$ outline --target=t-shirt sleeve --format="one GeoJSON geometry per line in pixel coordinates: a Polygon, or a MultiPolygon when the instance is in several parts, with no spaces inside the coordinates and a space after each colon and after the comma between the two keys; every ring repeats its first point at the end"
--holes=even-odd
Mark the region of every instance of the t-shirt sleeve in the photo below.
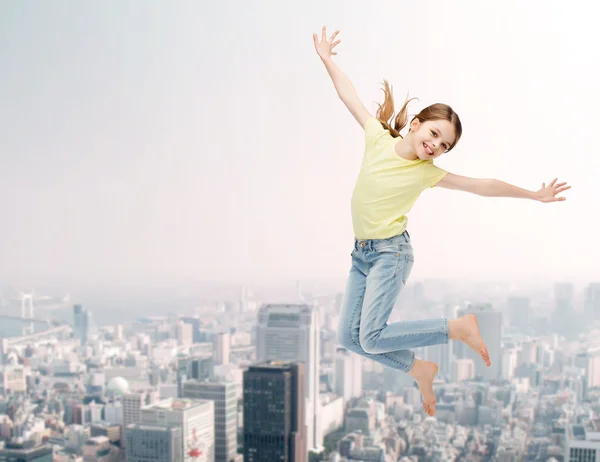
{"type": "Polygon", "coordinates": [[[424,163],[422,183],[425,188],[430,188],[435,186],[448,172],[441,168],[434,165],[432,161],[424,163]]]}
{"type": "Polygon", "coordinates": [[[365,149],[367,150],[377,145],[381,140],[388,139],[391,137],[388,130],[384,128],[377,118],[371,116],[365,123],[364,129],[365,135],[365,149]]]}

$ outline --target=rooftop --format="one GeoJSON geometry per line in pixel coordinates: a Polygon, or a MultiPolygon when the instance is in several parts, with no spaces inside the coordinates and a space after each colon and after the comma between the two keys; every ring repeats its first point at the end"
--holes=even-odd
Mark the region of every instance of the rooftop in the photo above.
{"type": "Polygon", "coordinates": [[[272,360],[268,360],[259,363],[253,364],[250,368],[256,368],[279,369],[285,369],[290,368],[297,364],[297,362],[291,361],[272,360]]]}
{"type": "Polygon", "coordinates": [[[592,440],[596,441],[600,439],[600,419],[596,418],[597,419],[592,419],[588,420],[585,424],[586,440],[592,440]]]}
{"type": "Polygon", "coordinates": [[[92,437],[88,439],[85,443],[85,445],[90,446],[94,446],[103,444],[109,442],[109,439],[105,436],[98,436],[96,437],[92,437]]]}
{"type": "Polygon", "coordinates": [[[182,398],[167,398],[169,399],[162,400],[154,404],[149,406],[144,409],[169,410],[184,410],[191,409],[198,406],[202,406],[209,402],[205,400],[182,398]]]}
{"type": "Polygon", "coordinates": [[[136,423],[131,423],[126,428],[139,430],[146,431],[158,431],[162,432],[177,431],[181,427],[162,424],[137,423],[136,423]]]}
{"type": "Polygon", "coordinates": [[[570,425],[569,430],[569,437],[574,440],[581,440],[596,441],[600,440],[600,419],[591,419],[582,424],[574,424],[570,425]]]}
{"type": "Polygon", "coordinates": [[[216,388],[217,387],[236,385],[236,383],[230,379],[218,377],[210,377],[212,378],[201,379],[203,380],[197,379],[191,379],[185,382],[186,384],[190,383],[191,384],[197,384],[195,385],[201,384],[209,387],[211,386],[216,388]]]}
{"type": "Polygon", "coordinates": [[[52,454],[52,446],[48,445],[43,445],[37,446],[30,441],[26,441],[28,442],[20,443],[10,442],[6,444],[4,449],[0,449],[0,456],[12,457],[10,456],[18,457],[22,456],[26,454],[33,457],[40,457],[48,454],[52,454]]]}

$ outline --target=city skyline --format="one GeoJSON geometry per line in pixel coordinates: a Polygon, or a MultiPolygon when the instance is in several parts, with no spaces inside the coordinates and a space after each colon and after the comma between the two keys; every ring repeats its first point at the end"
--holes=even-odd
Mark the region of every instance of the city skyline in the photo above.
{"type": "Polygon", "coordinates": [[[595,140],[600,74],[596,65],[600,35],[594,9],[552,0],[486,2],[390,1],[217,2],[140,0],[91,2],[10,0],[0,3],[0,212],[0,461],[16,459],[37,462],[298,462],[409,461],[582,462],[600,459],[600,259],[593,218],[600,197],[595,178],[600,169],[595,140]],[[529,200],[490,198],[436,188],[426,190],[407,216],[415,259],[408,281],[399,268],[411,255],[389,254],[389,276],[405,285],[377,329],[361,306],[382,304],[371,288],[387,280],[365,259],[366,291],[348,299],[346,287],[354,241],[350,201],[365,147],[364,133],[341,102],[312,42],[322,26],[342,40],[333,59],[350,79],[369,112],[375,114],[384,78],[392,84],[397,108],[410,96],[409,117],[437,101],[451,105],[462,121],[463,133],[455,149],[435,160],[436,165],[457,175],[498,179],[533,191],[557,178],[571,185],[564,202],[545,204],[529,200]],[[415,362],[398,364],[396,351],[411,343],[411,333],[399,324],[392,339],[384,326],[436,318],[436,344],[413,348],[415,362]],[[365,327],[388,346],[361,356],[350,351],[357,342],[365,347],[365,327]],[[470,313],[469,325],[450,321],[470,313]],[[341,313],[353,304],[352,317],[341,313]]]}
{"type": "Polygon", "coordinates": [[[165,313],[128,322],[124,317],[95,329],[80,319],[89,309],[74,298],[69,322],[42,321],[50,313],[25,304],[31,297],[10,301],[25,317],[1,316],[0,341],[0,439],[8,442],[0,456],[45,453],[66,462],[74,452],[90,459],[110,454],[110,462],[137,461],[151,455],[159,461],[206,460],[266,460],[268,454],[288,455],[285,460],[325,461],[340,456],[342,461],[418,456],[426,454],[433,460],[456,460],[491,455],[494,461],[541,460],[560,454],[570,454],[578,460],[600,452],[596,438],[600,377],[599,371],[600,284],[589,284],[581,307],[572,284],[555,283],[547,304],[541,306],[534,291],[515,297],[508,287],[480,292],[479,298],[488,302],[450,301],[455,288],[450,284],[423,283],[409,290],[408,309],[397,312],[402,320],[414,315],[436,317],[476,312],[493,362],[489,369],[458,342],[414,349],[417,356],[441,366],[433,385],[438,402],[434,419],[423,415],[420,393],[409,375],[339,349],[335,333],[338,322],[339,292],[298,304],[279,304],[256,300],[252,291],[244,288],[238,291],[239,303],[225,302],[195,315],[165,313]],[[317,444],[310,444],[312,413],[318,417],[317,444]],[[41,434],[51,435],[46,444],[41,434]]]}
{"type": "Polygon", "coordinates": [[[410,280],[450,276],[474,279],[553,280],[591,281],[598,275],[600,254],[588,217],[600,198],[593,173],[600,168],[593,141],[598,74],[585,44],[597,43],[593,15],[563,3],[515,2],[448,4],[436,2],[391,2],[367,9],[363,4],[304,2],[298,5],[197,3],[168,4],[111,1],[96,5],[47,2],[36,6],[40,14],[30,15],[26,2],[5,2],[0,8],[0,56],[5,64],[1,82],[0,205],[6,224],[0,238],[1,281],[19,280],[26,285],[49,279],[84,285],[151,285],[193,280],[235,281],[243,284],[312,279],[344,279],[349,269],[352,240],[350,197],[362,155],[362,132],[339,100],[313,48],[311,35],[325,25],[342,39],[336,59],[372,112],[381,98],[380,80],[390,79],[398,102],[408,94],[420,98],[409,106],[411,115],[436,100],[451,103],[463,120],[464,134],[457,148],[437,163],[456,174],[498,178],[533,190],[557,176],[573,185],[564,203],[544,204],[511,199],[488,199],[435,189],[424,193],[408,217],[417,260],[410,280]],[[431,26],[423,34],[423,19],[431,26]]]}

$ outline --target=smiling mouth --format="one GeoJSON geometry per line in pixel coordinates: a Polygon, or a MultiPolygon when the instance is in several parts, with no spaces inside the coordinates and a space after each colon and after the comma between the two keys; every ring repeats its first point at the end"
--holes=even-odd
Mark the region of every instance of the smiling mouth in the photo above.
{"type": "Polygon", "coordinates": [[[423,143],[424,149],[427,155],[433,155],[434,154],[432,149],[425,143],[423,143]]]}

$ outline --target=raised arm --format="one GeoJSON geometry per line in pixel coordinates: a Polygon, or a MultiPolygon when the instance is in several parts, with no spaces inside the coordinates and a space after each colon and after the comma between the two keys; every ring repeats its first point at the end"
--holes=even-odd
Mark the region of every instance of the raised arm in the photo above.
{"type": "Polygon", "coordinates": [[[371,115],[363,104],[350,80],[339,68],[332,59],[332,56],[338,54],[332,50],[342,41],[340,40],[333,42],[339,31],[334,32],[332,36],[328,40],[326,36],[326,27],[323,25],[320,42],[316,33],[313,37],[315,49],[325,66],[332,80],[338,95],[342,101],[362,128],[371,115]]]}
{"type": "Polygon", "coordinates": [[[541,189],[537,191],[533,191],[525,189],[494,179],[477,179],[448,173],[435,185],[438,187],[464,191],[486,197],[502,197],[531,199],[546,203],[566,200],[565,196],[556,196],[559,194],[571,188],[571,186],[566,186],[566,182],[558,183],[556,178],[546,186],[544,182],[541,189]]]}

